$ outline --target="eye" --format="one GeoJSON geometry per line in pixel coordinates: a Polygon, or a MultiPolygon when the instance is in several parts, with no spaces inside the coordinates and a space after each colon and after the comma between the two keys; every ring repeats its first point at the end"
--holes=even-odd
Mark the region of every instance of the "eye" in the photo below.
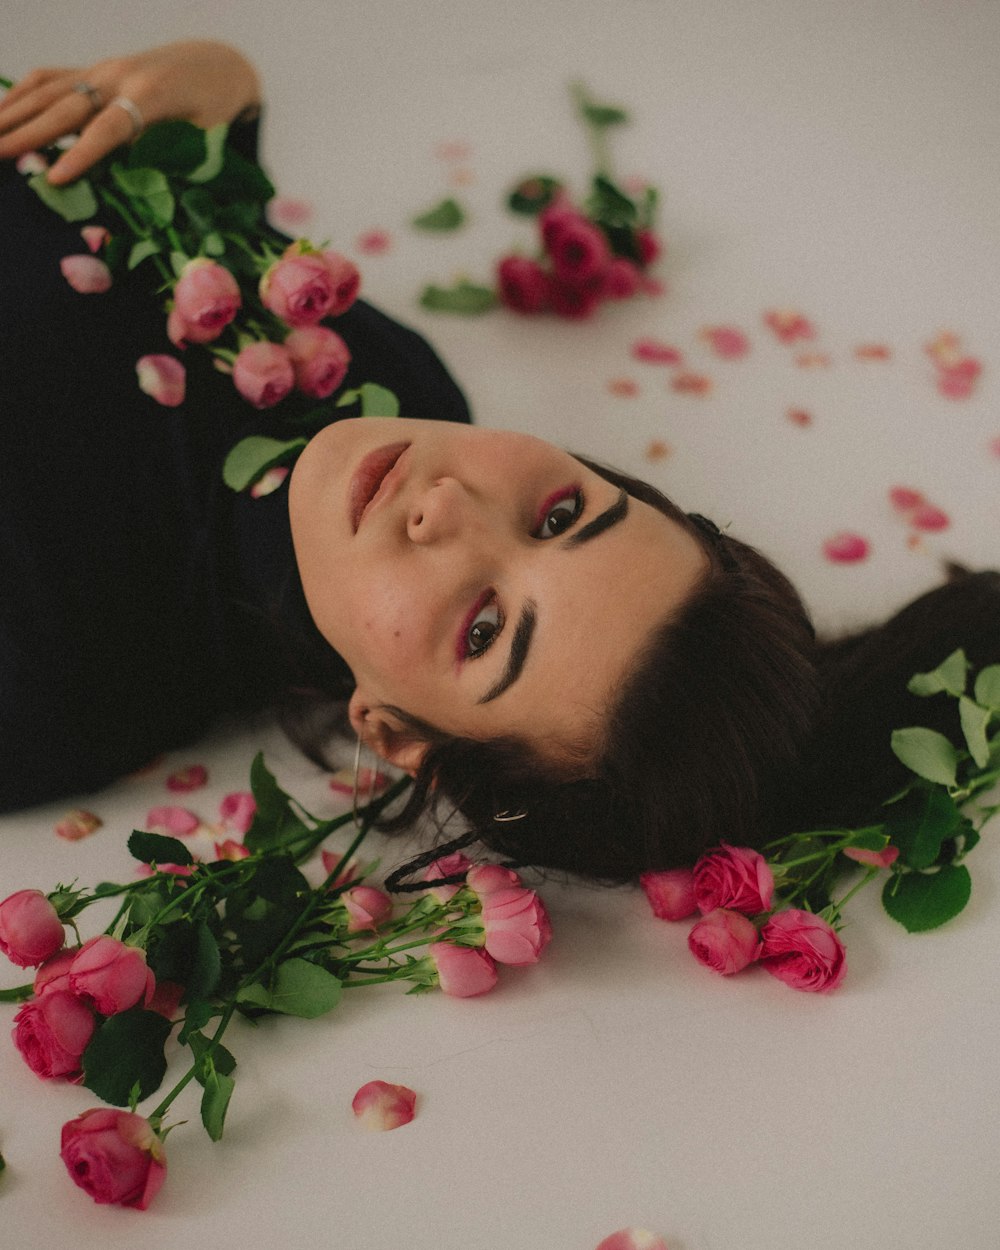
{"type": "Polygon", "coordinates": [[[503,614],[495,593],[491,589],[479,601],[465,622],[459,640],[460,659],[468,659],[477,658],[485,653],[502,630],[504,622],[503,614]]]}
{"type": "Polygon", "coordinates": [[[532,537],[545,540],[557,537],[569,529],[576,521],[583,511],[585,504],[584,496],[578,487],[564,489],[546,500],[539,514],[539,519],[532,537]]]}

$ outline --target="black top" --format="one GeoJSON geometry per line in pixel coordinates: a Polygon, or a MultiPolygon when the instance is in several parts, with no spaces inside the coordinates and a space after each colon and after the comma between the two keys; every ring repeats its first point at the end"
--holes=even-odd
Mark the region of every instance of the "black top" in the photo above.
{"type": "MultiPolygon", "coordinates": [[[[173,353],[153,277],[140,272],[121,276],[106,294],[74,293],[59,271],[61,257],[87,251],[77,228],[43,206],[10,165],[0,167],[0,812],[99,787],[200,734],[218,713],[237,704],[261,705],[288,674],[281,648],[273,645],[275,616],[294,629],[308,629],[292,554],[285,487],[260,500],[234,494],[221,484],[221,463],[230,446],[249,433],[272,433],[273,413],[254,411],[199,347],[186,351],[187,395],[181,407],[165,408],[139,391],[134,362],[147,353],[173,353]]],[[[345,388],[372,380],[397,393],[403,415],[469,421],[465,399],[424,340],[360,301],[333,324],[353,354],[345,388]]]]}

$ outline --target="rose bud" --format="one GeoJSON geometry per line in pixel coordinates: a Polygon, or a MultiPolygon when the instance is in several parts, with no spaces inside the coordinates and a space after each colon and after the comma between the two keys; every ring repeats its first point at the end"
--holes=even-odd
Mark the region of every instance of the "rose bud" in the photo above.
{"type": "Polygon", "coordinates": [[[658,918],[673,921],[684,920],[697,910],[693,890],[693,873],[689,868],[642,873],[639,879],[654,914],[658,918]]]}
{"type": "Polygon", "coordinates": [[[763,856],[757,851],[747,848],[736,848],[723,843],[720,847],[701,857],[695,865],[693,885],[695,901],[703,915],[719,908],[727,908],[749,914],[755,914],[769,910],[773,900],[774,883],[772,871],[763,856]]]}
{"type": "MultiPolygon", "coordinates": [[[[454,852],[435,861],[426,868],[423,880],[430,882],[465,872],[471,866],[471,862],[462,852],[454,852]]],[[[463,886],[455,883],[429,888],[427,892],[441,903],[447,903],[463,886]]]]}
{"type": "Polygon", "coordinates": [[[360,287],[360,274],[353,262],[341,254],[331,250],[325,250],[321,255],[334,288],[334,298],[333,303],[327,315],[333,317],[339,316],[348,310],[356,300],[360,287]]]}
{"type": "Polygon", "coordinates": [[[136,370],[140,389],[163,406],[176,407],[183,403],[186,390],[186,370],[181,362],[166,354],[153,354],[141,357],[136,363],[136,370]]]}
{"type": "Polygon", "coordinates": [[[93,1013],[77,996],[65,990],[51,989],[39,997],[24,1004],[14,1018],[13,1040],[29,1067],[41,1078],[76,1078],[81,1072],[81,1059],[96,1026],[93,1013]]]}
{"type": "Polygon", "coordinates": [[[626,1228],[612,1234],[597,1245],[596,1250],[668,1250],[666,1242],[658,1236],[647,1230],[639,1228],[626,1228]]]}
{"type": "Polygon", "coordinates": [[[699,962],[724,975],[731,975],[743,969],[758,957],[760,942],[756,928],[748,918],[737,912],[720,908],[711,912],[692,927],[688,937],[689,949],[699,962]]]}
{"type": "Polygon", "coordinates": [[[354,1114],[365,1129],[372,1131],[390,1130],[407,1124],[414,1118],[416,1095],[413,1090],[401,1085],[390,1084],[382,1081],[372,1081],[362,1086],[355,1095],[352,1104],[354,1114]]]}
{"type": "Polygon", "coordinates": [[[57,990],[72,992],[68,977],[70,965],[81,947],[77,946],[62,949],[39,966],[34,979],[33,990],[36,997],[48,991],[57,990]]]}
{"type": "Polygon", "coordinates": [[[62,948],[65,938],[64,929],[55,907],[40,890],[26,889],[16,892],[0,903],[0,950],[18,967],[27,967],[39,965],[62,948]]]}
{"type": "Polygon", "coordinates": [[[238,392],[255,407],[261,409],[272,407],[286,397],[293,388],[295,381],[294,369],[290,356],[283,346],[269,341],[254,342],[241,350],[233,365],[233,380],[238,392]]]}
{"type": "Polygon", "coordinates": [[[69,979],[72,991],[93,1005],[100,1014],[110,1016],[126,1010],[140,1003],[147,1005],[155,991],[155,979],[142,951],[135,947],[130,947],[114,938],[102,935],[84,943],[71,965],[69,979]]]}
{"type": "Polygon", "coordinates": [[[185,263],[174,289],[174,311],[188,329],[187,337],[190,341],[205,342],[214,340],[235,317],[242,304],[241,294],[237,281],[228,269],[214,261],[201,257],[185,263]]]}
{"type": "Polygon", "coordinates": [[[161,1186],[166,1175],[166,1160],[161,1142],[147,1120],[136,1114],[111,1108],[94,1108],[62,1126],[61,1157],[73,1181],[100,1204],[116,1204],[145,1210],[161,1186]]]}
{"type": "Polygon", "coordinates": [[[436,969],[439,987],[447,995],[457,997],[469,997],[481,995],[493,989],[497,982],[498,976],[494,960],[484,949],[459,946],[445,942],[437,942],[428,946],[428,956],[436,969]]]}
{"type": "Polygon", "coordinates": [[[497,266],[497,278],[499,298],[504,305],[516,312],[530,315],[543,311],[548,302],[548,280],[544,271],[538,263],[527,258],[516,256],[506,256],[500,260],[497,266]]]}
{"type": "Polygon", "coordinates": [[[71,287],[80,294],[103,293],[110,289],[112,282],[111,272],[105,262],[90,254],[78,254],[65,257],[60,261],[60,270],[71,287]]]}
{"type": "Polygon", "coordinates": [[[315,398],[326,398],[336,390],[345,377],[351,357],[346,344],[340,336],[326,327],[316,325],[293,330],[285,340],[284,346],[291,359],[297,388],[308,396],[315,398]]]}
{"type": "Polygon", "coordinates": [[[517,887],[508,887],[489,894],[482,900],[482,922],[485,933],[483,945],[488,953],[498,962],[514,966],[525,966],[536,962],[551,938],[551,925],[543,903],[535,892],[517,887]]]}
{"type": "Polygon", "coordinates": [[[297,253],[293,244],[285,255],[267,269],[260,280],[259,293],[264,306],[289,326],[298,327],[315,324],[330,314],[337,302],[337,288],[330,266],[324,257],[317,253],[297,253]]]}
{"type": "Polygon", "coordinates": [[[248,792],[234,792],[224,796],[220,803],[219,814],[223,823],[241,834],[245,834],[249,830],[257,811],[256,802],[252,793],[248,792]]]}
{"type": "Polygon", "coordinates": [[[393,905],[391,897],[385,892],[374,887],[359,885],[347,890],[340,898],[348,913],[348,932],[352,933],[374,930],[390,915],[393,905]]]}
{"type": "Polygon", "coordinates": [[[846,957],[844,947],[833,927],[819,916],[799,909],[791,908],[773,914],[761,931],[761,964],[770,973],[794,988],[810,992],[828,992],[840,984],[846,972],[846,957]]]}

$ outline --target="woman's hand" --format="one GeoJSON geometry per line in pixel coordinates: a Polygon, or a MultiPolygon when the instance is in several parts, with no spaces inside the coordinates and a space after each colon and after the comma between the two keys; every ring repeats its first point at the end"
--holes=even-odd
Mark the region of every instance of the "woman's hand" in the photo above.
{"type": "Polygon", "coordinates": [[[50,167],[47,179],[56,186],[76,179],[110,151],[135,137],[143,127],[169,119],[184,119],[204,128],[229,121],[260,105],[260,83],[254,66],[234,48],[215,41],[186,41],[165,45],[139,54],[103,60],[87,68],[44,68],[34,70],[8,92],[0,104],[0,159],[9,159],[44,146],[65,135],[79,133],[79,140],[50,167]],[[115,102],[121,96],[135,108],[115,102]]]}

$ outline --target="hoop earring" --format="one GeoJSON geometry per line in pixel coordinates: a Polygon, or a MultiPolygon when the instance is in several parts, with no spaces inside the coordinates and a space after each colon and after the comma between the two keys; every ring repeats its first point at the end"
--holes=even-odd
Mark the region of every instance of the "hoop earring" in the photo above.
{"type": "MultiPolygon", "coordinates": [[[[358,809],[361,753],[363,742],[362,734],[358,732],[356,742],[353,769],[352,794],[352,820],[356,829],[360,832],[366,827],[358,809]]],[[[377,783],[377,768],[372,770],[369,782],[368,793],[364,806],[367,807],[372,801],[374,797],[377,783]]]]}
{"type": "Polygon", "coordinates": [[[523,809],[516,812],[511,812],[505,809],[494,814],[492,819],[496,823],[506,823],[518,821],[527,817],[527,811],[523,809]]]}

